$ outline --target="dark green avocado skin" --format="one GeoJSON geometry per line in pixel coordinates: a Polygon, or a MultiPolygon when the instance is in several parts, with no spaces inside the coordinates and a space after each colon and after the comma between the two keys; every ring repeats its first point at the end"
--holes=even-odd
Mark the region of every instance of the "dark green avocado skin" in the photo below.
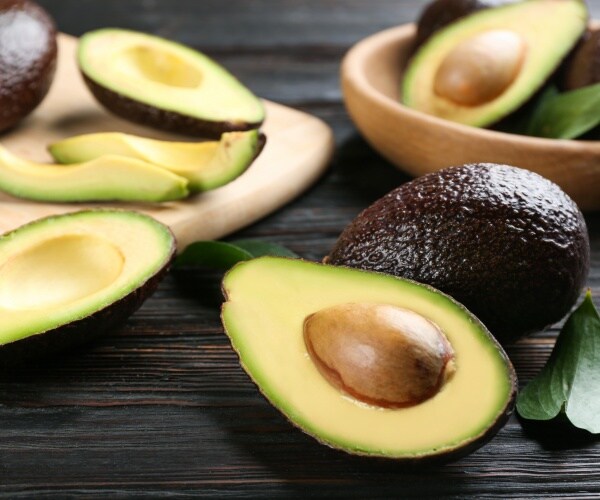
{"type": "Polygon", "coordinates": [[[478,11],[485,9],[498,7],[509,3],[513,3],[517,0],[435,0],[427,5],[421,14],[417,22],[417,34],[413,48],[413,52],[415,51],[437,31],[455,21],[478,11]]]}
{"type": "Polygon", "coordinates": [[[50,87],[55,72],[57,55],[56,30],[52,19],[40,6],[29,0],[0,0],[0,132],[9,129],[28,114],[42,101],[50,87]]]}
{"type": "Polygon", "coordinates": [[[213,121],[204,120],[152,106],[130,98],[100,85],[83,73],[83,79],[91,92],[97,100],[101,104],[109,111],[120,117],[133,122],[158,129],[190,136],[217,139],[225,132],[240,131],[245,131],[259,128],[262,122],[249,123],[245,122],[213,121]]]}
{"type": "Polygon", "coordinates": [[[537,174],[514,167],[490,164],[471,164],[450,168],[423,176],[401,186],[377,201],[358,216],[343,232],[327,259],[328,263],[388,273],[428,284],[448,294],[463,304],[482,321],[499,340],[505,342],[527,333],[541,329],[561,319],[575,303],[585,282],[589,268],[590,253],[587,229],[582,214],[574,202],[555,184],[537,174]]]}

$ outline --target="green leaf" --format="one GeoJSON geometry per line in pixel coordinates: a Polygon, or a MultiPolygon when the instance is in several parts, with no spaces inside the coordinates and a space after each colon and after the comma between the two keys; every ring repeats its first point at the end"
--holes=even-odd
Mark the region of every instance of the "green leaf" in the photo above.
{"type": "Polygon", "coordinates": [[[548,361],[542,370],[520,393],[517,399],[517,411],[524,418],[534,420],[549,420],[557,416],[562,410],[574,426],[596,434],[600,433],[600,317],[592,302],[591,293],[588,291],[582,303],[570,316],[559,335],[556,344],[548,361]]]}
{"type": "Polygon", "coordinates": [[[243,249],[250,253],[253,257],[266,256],[264,255],[297,258],[300,257],[294,252],[283,246],[276,244],[259,240],[243,239],[245,240],[238,240],[230,242],[238,247],[243,249]]]}
{"type": "Polygon", "coordinates": [[[562,93],[553,88],[548,89],[539,99],[526,131],[527,135],[549,138],[564,139],[573,139],[592,129],[600,123],[600,83],[562,93]]]}
{"type": "Polygon", "coordinates": [[[178,256],[175,262],[175,267],[192,266],[204,267],[217,270],[227,270],[237,263],[241,261],[249,260],[253,258],[265,255],[293,257],[298,257],[298,255],[283,246],[267,242],[256,240],[240,240],[230,243],[218,241],[200,241],[193,243],[186,247],[182,253],[178,256]]]}

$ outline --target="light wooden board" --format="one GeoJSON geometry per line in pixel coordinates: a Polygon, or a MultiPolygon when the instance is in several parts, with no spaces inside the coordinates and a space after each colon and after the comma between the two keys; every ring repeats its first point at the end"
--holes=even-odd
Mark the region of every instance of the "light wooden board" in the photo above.
{"type": "MultiPolygon", "coordinates": [[[[180,249],[191,242],[201,239],[217,239],[262,218],[296,197],[315,181],[326,168],[333,151],[334,144],[331,130],[324,122],[308,114],[271,102],[266,102],[267,118],[262,129],[267,137],[267,143],[261,154],[246,172],[233,182],[216,190],[191,197],[186,200],[159,204],[106,203],[86,204],[47,204],[22,200],[0,193],[0,231],[4,232],[43,216],[79,210],[93,206],[129,208],[150,214],[171,227],[178,241],[180,249]]],[[[107,131],[119,131],[162,139],[189,140],[124,121],[108,113],[94,100],[81,79],[75,60],[76,39],[62,34],[59,39],[59,62],[56,76],[49,94],[40,106],[16,129],[0,138],[1,143],[16,154],[37,161],[52,161],[46,149],[48,143],[77,134],[107,131]]]]}

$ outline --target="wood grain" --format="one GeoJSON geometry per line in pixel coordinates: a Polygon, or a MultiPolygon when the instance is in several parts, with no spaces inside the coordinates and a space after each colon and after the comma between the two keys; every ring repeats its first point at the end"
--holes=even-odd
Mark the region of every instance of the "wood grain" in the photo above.
{"type": "MultiPolygon", "coordinates": [[[[405,469],[394,463],[356,459],[325,448],[289,425],[262,397],[242,371],[224,335],[219,319],[219,276],[198,272],[171,273],[156,293],[126,325],[92,345],[0,380],[0,496],[4,498],[137,498],[160,497],[245,498],[600,498],[600,443],[592,437],[555,428],[527,426],[514,417],[492,442],[459,462],[425,470],[405,469]]],[[[167,35],[207,49],[261,96],[314,113],[334,128],[337,148],[330,170],[313,188],[277,212],[231,237],[256,238],[284,244],[308,259],[322,259],[346,224],[371,202],[408,179],[362,140],[344,111],[337,77],[341,55],[352,43],[383,28],[413,20],[425,0],[252,0],[230,0],[225,11],[221,0],[103,0],[40,0],[57,19],[59,28],[72,34],[107,25],[131,27],[167,35]]],[[[523,385],[540,369],[551,351],[557,327],[522,340],[508,349],[523,385]]],[[[586,218],[591,238],[592,266],[588,283],[600,308],[600,214],[589,213],[586,218]]],[[[596,17],[600,17],[600,0],[588,2],[596,17]]]]}
{"type": "MultiPolygon", "coordinates": [[[[261,129],[267,137],[267,143],[259,156],[243,175],[221,188],[197,195],[181,201],[158,204],[111,203],[95,204],[49,204],[17,199],[5,194],[0,194],[0,232],[4,232],[41,217],[97,206],[113,206],[145,212],[170,226],[176,237],[180,248],[196,240],[220,238],[263,217],[300,194],[320,176],[328,165],[333,149],[332,131],[324,122],[308,114],[266,100],[267,117],[261,129]]],[[[21,157],[37,161],[52,161],[46,148],[51,143],[74,135],[107,131],[122,132],[165,140],[185,140],[185,138],[163,133],[128,122],[106,112],[93,98],[81,79],[76,63],[76,39],[62,34],[59,39],[59,62],[56,76],[49,94],[40,107],[19,127],[2,137],[2,144],[21,157]]]]}

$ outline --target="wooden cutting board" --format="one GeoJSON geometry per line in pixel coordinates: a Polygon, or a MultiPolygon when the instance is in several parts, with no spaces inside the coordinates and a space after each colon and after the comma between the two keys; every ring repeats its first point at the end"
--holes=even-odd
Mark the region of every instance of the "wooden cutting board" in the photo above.
{"type": "MultiPolygon", "coordinates": [[[[169,225],[177,238],[180,249],[195,240],[220,238],[261,218],[285,204],[301,193],[317,179],[326,168],[333,152],[334,144],[332,132],[324,122],[308,114],[265,100],[267,117],[262,129],[267,137],[267,143],[261,154],[244,174],[231,183],[216,190],[194,196],[184,201],[157,204],[107,203],[83,204],[50,204],[21,200],[0,192],[0,232],[4,232],[40,217],[84,209],[94,206],[127,208],[144,212],[169,225]]],[[[76,38],[60,34],[58,68],[51,90],[41,105],[17,128],[0,138],[0,142],[13,152],[23,157],[38,161],[52,161],[46,150],[48,143],[74,135],[93,132],[116,131],[169,140],[191,140],[127,122],[110,114],[95,101],[85,86],[79,74],[75,58],[76,38]]]]}

